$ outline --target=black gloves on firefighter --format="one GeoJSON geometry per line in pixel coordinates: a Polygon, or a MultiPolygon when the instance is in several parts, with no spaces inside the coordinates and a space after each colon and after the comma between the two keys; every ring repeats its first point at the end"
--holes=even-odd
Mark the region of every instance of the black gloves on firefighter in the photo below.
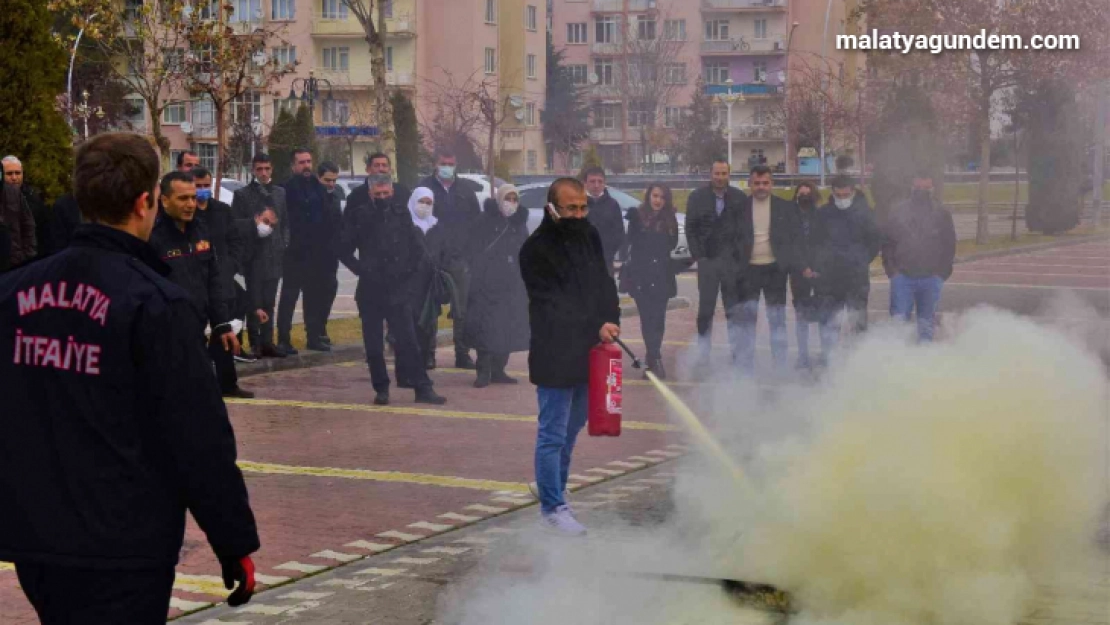
{"type": "Polygon", "coordinates": [[[222,572],[225,588],[229,590],[235,588],[227,600],[228,606],[237,607],[249,602],[255,590],[255,567],[250,557],[246,556],[237,560],[221,559],[222,572]]]}

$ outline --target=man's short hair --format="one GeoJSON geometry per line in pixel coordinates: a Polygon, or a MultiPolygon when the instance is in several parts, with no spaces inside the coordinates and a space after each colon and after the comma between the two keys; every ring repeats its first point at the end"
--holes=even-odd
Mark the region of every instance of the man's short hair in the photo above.
{"type": "Polygon", "coordinates": [[[0,159],[0,164],[13,164],[22,167],[22,163],[16,156],[12,155],[8,155],[0,159]]]}
{"type": "Polygon", "coordinates": [[[549,188],[547,196],[547,203],[557,205],[559,191],[566,186],[570,186],[580,192],[585,193],[585,187],[582,181],[576,178],[570,177],[563,177],[554,181],[549,188]]]}
{"type": "Polygon", "coordinates": [[[711,168],[719,164],[723,164],[729,167],[731,171],[731,165],[727,158],[721,157],[715,157],[711,165],[711,168]]]}
{"type": "Polygon", "coordinates": [[[162,195],[167,196],[172,194],[174,182],[195,183],[195,176],[190,172],[172,171],[163,176],[160,187],[162,195]]]}
{"type": "Polygon", "coordinates": [[[199,158],[199,154],[192,150],[186,150],[179,153],[176,160],[176,166],[179,168],[183,166],[185,157],[187,156],[191,156],[199,158]]]}
{"type": "Polygon", "coordinates": [[[753,178],[757,176],[772,175],[772,171],[769,166],[760,164],[755,166],[751,167],[750,172],[750,177],[753,178]]]}
{"type": "Polygon", "coordinates": [[[830,183],[831,188],[836,189],[851,188],[855,188],[856,184],[855,180],[850,176],[841,174],[833,177],[830,183]]]}
{"type": "Polygon", "coordinates": [[[312,155],[310,150],[306,148],[300,147],[296,147],[292,152],[292,157],[295,162],[298,154],[307,153],[311,157],[312,155]]]}
{"type": "Polygon", "coordinates": [[[599,176],[605,179],[606,175],[604,168],[594,166],[588,168],[584,170],[582,178],[583,181],[588,181],[590,177],[595,176],[599,176]]]}
{"type": "Polygon", "coordinates": [[[385,159],[392,167],[392,162],[390,158],[387,154],[381,152],[377,152],[372,154],[368,157],[367,164],[372,165],[374,161],[380,159],[385,159]]]}
{"type": "Polygon", "coordinates": [[[195,180],[209,177],[212,175],[209,170],[201,166],[198,166],[189,171],[195,180]]]}
{"type": "Polygon", "coordinates": [[[390,176],[383,174],[375,174],[368,177],[368,184],[370,188],[387,185],[392,186],[394,182],[390,176]]]}
{"type": "Polygon", "coordinates": [[[158,183],[160,160],[158,154],[146,139],[135,133],[107,133],[97,135],[82,143],[77,151],[74,173],[74,194],[81,213],[87,221],[109,225],[121,225],[127,222],[135,201],[145,192],[153,195],[158,183]]]}
{"type": "Polygon", "coordinates": [[[271,163],[271,158],[267,153],[261,152],[257,152],[252,158],[252,167],[260,163],[271,163]]]}
{"type": "Polygon", "coordinates": [[[339,171],[338,166],[334,163],[330,161],[324,161],[319,165],[317,173],[318,176],[322,176],[326,173],[334,173],[338,175],[339,171]]]}
{"type": "Polygon", "coordinates": [[[456,154],[454,150],[447,146],[438,146],[435,151],[435,157],[438,161],[439,158],[456,158],[456,154]]]}

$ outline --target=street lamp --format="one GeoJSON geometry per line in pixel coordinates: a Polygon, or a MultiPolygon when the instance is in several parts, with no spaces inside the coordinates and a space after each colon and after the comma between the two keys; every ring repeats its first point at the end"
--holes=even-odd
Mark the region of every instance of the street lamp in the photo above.
{"type": "Polygon", "coordinates": [[[310,111],[314,112],[315,102],[319,99],[321,86],[327,90],[325,101],[330,101],[332,98],[332,85],[328,79],[315,79],[314,72],[310,71],[308,78],[298,78],[293,80],[288,100],[293,101],[299,99],[310,107],[310,111]],[[297,97],[298,83],[300,86],[301,96],[297,97]]]}
{"type": "Polygon", "coordinates": [[[733,165],[733,139],[732,108],[734,104],[738,103],[743,104],[745,100],[742,92],[737,94],[733,92],[734,81],[730,78],[725,81],[726,93],[715,96],[715,100],[719,103],[725,103],[727,110],[727,116],[726,120],[727,128],[728,154],[728,162],[731,172],[733,165]]]}
{"type": "MultiPolygon", "coordinates": [[[[819,116],[820,128],[820,186],[825,188],[826,182],[826,136],[825,121],[826,107],[824,95],[822,93],[822,109],[819,116]]],[[[822,60],[828,68],[827,57],[827,51],[828,33],[833,0],[828,0],[826,10],[822,43],[822,60]]],[[[825,76],[825,71],[821,75],[821,89],[824,90],[825,76]]]]}
{"type": "MultiPolygon", "coordinates": [[[[788,85],[790,54],[793,36],[800,23],[795,21],[792,25],[788,38],[785,55],[784,68],[778,72],[778,76],[782,90],[783,100],[785,104],[784,109],[788,113],[790,109],[788,85]]],[[[790,133],[789,120],[784,120],[784,161],[786,165],[785,173],[789,174],[796,173],[790,170],[797,168],[793,167],[794,159],[790,152],[790,133]]]]}
{"type": "Polygon", "coordinates": [[[83,120],[83,139],[87,140],[89,135],[88,128],[88,119],[94,115],[99,119],[103,119],[105,115],[104,110],[99,106],[90,109],[89,102],[89,93],[86,89],[82,91],[82,102],[75,107],[77,116],[83,120]]]}
{"type": "MultiPolygon", "coordinates": [[[[69,111],[67,114],[67,120],[72,127],[73,122],[72,115],[73,100],[72,93],[72,81],[76,55],[86,27],[83,24],[77,35],[71,55],[68,72],[67,83],[67,107],[69,107],[69,111]]],[[[93,12],[85,22],[87,24],[97,17],[99,13],[93,12]]]]}

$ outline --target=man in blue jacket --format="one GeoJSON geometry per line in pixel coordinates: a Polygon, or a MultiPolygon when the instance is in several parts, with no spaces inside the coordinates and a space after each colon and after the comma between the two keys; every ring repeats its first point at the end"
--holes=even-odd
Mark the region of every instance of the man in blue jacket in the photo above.
{"type": "Polygon", "coordinates": [[[157,214],[159,157],[143,136],[110,132],[84,142],[76,153],[75,194],[86,223],[78,227],[71,245],[59,253],[0,277],[0,390],[6,405],[0,413],[0,500],[6,505],[0,517],[0,561],[14,562],[22,589],[45,624],[94,623],[163,624],[167,615],[178,556],[183,543],[187,511],[192,513],[222,565],[225,587],[239,586],[229,599],[231,606],[246,603],[254,589],[254,565],[249,557],[260,545],[243,478],[236,464],[236,441],[201,340],[202,326],[186,291],[165,278],[170,271],[147,243],[157,214]]]}

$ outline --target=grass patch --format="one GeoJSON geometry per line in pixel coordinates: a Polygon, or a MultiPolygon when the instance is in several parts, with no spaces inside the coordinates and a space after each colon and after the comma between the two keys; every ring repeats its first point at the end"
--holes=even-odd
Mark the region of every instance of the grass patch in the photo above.
{"type": "MultiPolygon", "coordinates": [[[[327,332],[334,345],[358,344],[362,343],[362,336],[361,319],[357,317],[330,319],[327,324],[327,332]]],[[[291,338],[293,346],[299,350],[306,349],[306,335],[303,324],[298,323],[293,325],[291,329],[291,338]]],[[[450,308],[445,306],[438,322],[438,329],[453,328],[453,320],[447,317],[450,308]]]]}

